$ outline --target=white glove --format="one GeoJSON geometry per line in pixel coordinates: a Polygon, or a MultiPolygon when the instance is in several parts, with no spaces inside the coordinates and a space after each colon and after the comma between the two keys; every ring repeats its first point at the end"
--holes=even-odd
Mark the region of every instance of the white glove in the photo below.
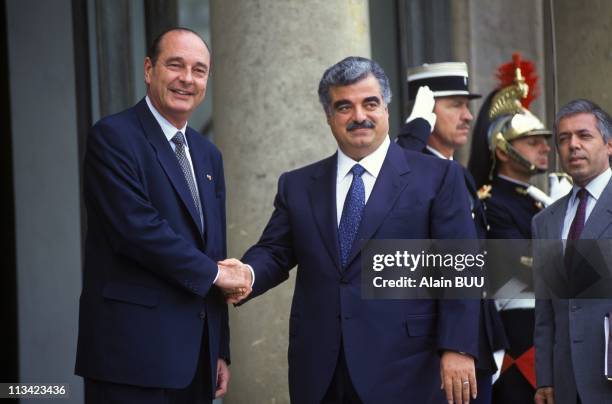
{"type": "Polygon", "coordinates": [[[434,128],[436,120],[436,116],[433,112],[435,104],[434,94],[428,86],[421,86],[418,91],[415,100],[411,113],[406,122],[407,123],[417,118],[423,118],[428,122],[432,132],[434,128]]]}
{"type": "Polygon", "coordinates": [[[568,194],[572,190],[572,185],[569,180],[565,175],[559,175],[559,173],[550,173],[549,176],[549,182],[550,198],[555,201],[568,194]]]}
{"type": "Polygon", "coordinates": [[[532,185],[530,185],[527,189],[527,194],[531,196],[534,199],[540,202],[546,207],[550,205],[555,201],[544,192],[538,188],[532,185]]]}

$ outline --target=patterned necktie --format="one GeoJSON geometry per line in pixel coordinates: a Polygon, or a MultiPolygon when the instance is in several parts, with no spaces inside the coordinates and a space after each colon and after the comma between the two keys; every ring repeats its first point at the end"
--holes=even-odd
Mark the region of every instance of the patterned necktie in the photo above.
{"type": "Polygon", "coordinates": [[[355,164],[352,168],[353,179],[346,197],[338,230],[339,236],[342,269],[347,267],[349,255],[361,221],[365,204],[365,189],[363,180],[361,177],[366,170],[361,165],[355,164]]]}
{"type": "Polygon", "coordinates": [[[185,150],[185,139],[183,134],[179,130],[171,140],[175,145],[175,152],[187,183],[194,203],[199,216],[201,225],[203,230],[203,216],[198,189],[194,181],[194,177],[185,150]]]}
{"type": "Polygon", "coordinates": [[[569,241],[579,239],[582,232],[584,228],[586,213],[586,209],[588,198],[588,193],[585,188],[581,188],[577,193],[577,198],[579,199],[579,203],[567,237],[569,241]]]}

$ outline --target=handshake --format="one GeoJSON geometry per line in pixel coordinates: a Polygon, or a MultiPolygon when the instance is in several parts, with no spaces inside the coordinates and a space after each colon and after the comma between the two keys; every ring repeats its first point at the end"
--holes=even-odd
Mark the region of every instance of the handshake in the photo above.
{"type": "Polygon", "coordinates": [[[231,258],[218,262],[219,274],[214,284],[222,291],[225,296],[228,303],[236,304],[248,297],[252,290],[253,277],[252,272],[249,266],[234,258],[231,258]]]}

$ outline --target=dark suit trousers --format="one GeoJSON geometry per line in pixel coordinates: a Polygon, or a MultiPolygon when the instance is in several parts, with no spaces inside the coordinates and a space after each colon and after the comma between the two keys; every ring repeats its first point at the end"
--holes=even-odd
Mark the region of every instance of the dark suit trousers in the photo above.
{"type": "Polygon", "coordinates": [[[480,369],[476,369],[476,377],[477,383],[478,395],[476,399],[470,399],[470,404],[490,404],[492,401],[492,375],[490,371],[480,369]]]}
{"type": "MultiPolygon", "coordinates": [[[[85,404],[211,404],[212,390],[209,384],[210,377],[208,340],[207,331],[204,331],[196,373],[193,380],[186,388],[182,389],[149,388],[99,381],[85,377],[85,404]]],[[[207,330],[206,323],[203,330],[207,330]]]]}
{"type": "Polygon", "coordinates": [[[322,404],[362,404],[350,378],[349,371],[346,362],[342,343],[341,346],[336,369],[329,387],[321,403],[322,404]]]}

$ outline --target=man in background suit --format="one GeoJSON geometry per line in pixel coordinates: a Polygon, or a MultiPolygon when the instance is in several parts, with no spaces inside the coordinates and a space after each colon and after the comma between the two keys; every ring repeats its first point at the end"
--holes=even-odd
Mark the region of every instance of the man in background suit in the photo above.
{"type": "MultiPolygon", "coordinates": [[[[461,168],[455,163],[404,150],[390,141],[388,134],[388,105],[391,99],[388,77],[376,62],[360,57],[349,57],[328,68],[319,83],[319,97],[339,149],[332,156],[308,166],[283,174],[280,178],[272,216],[258,243],[247,251],[242,259],[254,269],[253,297],[259,295],[289,278],[289,269],[298,266],[289,327],[289,382],[291,401],[295,403],[445,403],[445,396],[440,390],[442,384],[448,398],[465,403],[476,390],[474,375],[479,308],[477,300],[367,300],[361,298],[361,245],[369,239],[475,238],[467,199],[457,197],[463,188],[461,168]]],[[[240,260],[224,260],[220,265],[241,266],[240,260]]]]}
{"type": "MultiPolygon", "coordinates": [[[[455,152],[467,143],[470,128],[473,118],[469,106],[470,100],[482,97],[469,91],[468,72],[466,62],[446,62],[441,63],[426,64],[410,69],[408,76],[408,93],[412,108],[410,115],[397,137],[397,143],[407,149],[424,153],[443,159],[453,159],[455,152]]],[[[492,387],[492,376],[496,370],[493,352],[505,348],[507,344],[503,324],[492,300],[483,300],[482,304],[478,338],[479,342],[478,360],[476,367],[479,394],[474,403],[487,404],[491,403],[492,387]]],[[[479,239],[485,239],[488,228],[484,207],[478,196],[474,179],[468,170],[462,167],[464,183],[461,195],[469,201],[473,221],[471,225],[475,230],[479,239]]]]}
{"type": "Polygon", "coordinates": [[[592,102],[585,100],[575,100],[562,107],[556,117],[553,133],[562,166],[573,179],[574,185],[571,192],[533,218],[533,239],[558,239],[568,243],[563,253],[553,254],[537,247],[534,251],[534,266],[536,286],[536,319],[534,337],[536,352],[536,378],[538,387],[535,396],[536,404],[612,403],[612,382],[604,378],[604,316],[612,310],[612,299],[578,299],[574,297],[583,291],[574,289],[589,276],[587,267],[579,264],[578,255],[570,247],[572,241],[587,239],[612,239],[612,185],[609,158],[612,154],[612,124],[609,114],[592,102]],[[567,286],[565,291],[555,285],[555,279],[567,286]],[[550,278],[551,273],[556,279],[550,278]]]}
{"type": "Polygon", "coordinates": [[[229,335],[227,307],[224,296],[217,287],[250,288],[250,275],[227,268],[219,271],[217,261],[226,257],[225,220],[225,189],[221,154],[211,143],[187,125],[187,119],[204,98],[210,67],[209,48],[196,33],[183,27],[164,32],[155,40],[144,63],[144,75],[148,95],[132,108],[101,120],[90,130],[85,161],[84,188],[88,222],[80,312],[76,372],[85,378],[85,402],[90,403],[203,403],[225,394],[229,378],[229,335]]]}

